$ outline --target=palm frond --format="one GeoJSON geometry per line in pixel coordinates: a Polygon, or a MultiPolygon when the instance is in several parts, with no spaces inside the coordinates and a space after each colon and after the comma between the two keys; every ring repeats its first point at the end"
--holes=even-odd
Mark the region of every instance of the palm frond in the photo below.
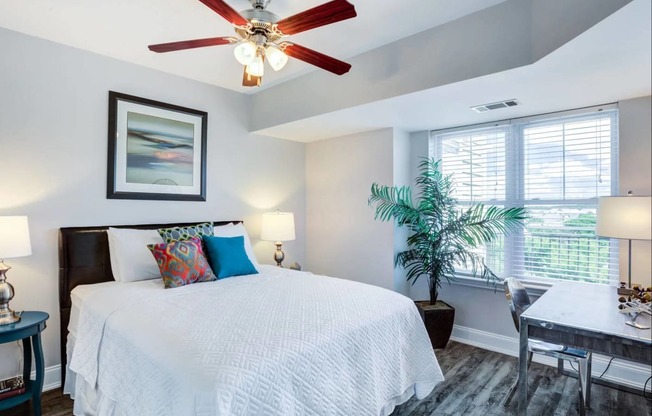
{"type": "Polygon", "coordinates": [[[453,191],[453,183],[450,175],[443,175],[439,168],[440,162],[425,158],[419,163],[419,168],[420,176],[414,181],[419,190],[419,200],[418,207],[430,221],[432,227],[439,228],[442,226],[442,220],[450,214],[450,208],[457,206],[457,200],[451,196],[453,191]]]}
{"type": "Polygon", "coordinates": [[[479,203],[468,208],[462,215],[463,229],[461,234],[466,239],[468,243],[476,247],[493,241],[500,235],[506,234],[516,229],[522,225],[522,221],[526,219],[525,209],[521,207],[505,208],[505,209],[494,206],[486,208],[483,204],[479,203]]]}
{"type": "Polygon", "coordinates": [[[499,278],[486,264],[484,258],[472,250],[495,240],[499,236],[510,232],[521,226],[526,217],[525,208],[503,208],[476,203],[465,209],[459,209],[458,201],[454,196],[454,183],[452,175],[444,175],[440,168],[440,162],[428,157],[419,163],[419,175],[415,181],[418,192],[416,204],[413,201],[410,187],[382,186],[375,183],[371,186],[371,195],[368,200],[369,206],[375,206],[375,218],[384,221],[395,220],[398,226],[407,226],[411,233],[407,238],[408,250],[398,253],[395,258],[395,266],[406,270],[406,277],[413,285],[420,276],[427,276],[431,295],[440,288],[443,280],[450,282],[455,279],[456,267],[464,265],[475,275],[495,284],[499,278]]]}
{"type": "Polygon", "coordinates": [[[413,205],[410,187],[406,186],[401,187],[393,186],[382,186],[375,183],[371,185],[371,195],[367,201],[370,206],[376,204],[375,218],[384,221],[396,220],[398,225],[401,226],[418,221],[421,214],[413,205]]]}

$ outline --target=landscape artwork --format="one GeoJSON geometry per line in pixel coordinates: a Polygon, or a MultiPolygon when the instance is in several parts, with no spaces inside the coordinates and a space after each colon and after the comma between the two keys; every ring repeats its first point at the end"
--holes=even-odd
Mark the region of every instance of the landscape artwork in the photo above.
{"type": "Polygon", "coordinates": [[[193,160],[194,126],[189,123],[132,112],[128,112],[127,119],[127,144],[126,181],[130,183],[192,186],[193,181],[193,160]]]}
{"type": "Polygon", "coordinates": [[[184,201],[206,201],[206,162],[207,116],[206,112],[125,94],[109,91],[109,117],[107,187],[107,199],[171,200],[184,201]]]}

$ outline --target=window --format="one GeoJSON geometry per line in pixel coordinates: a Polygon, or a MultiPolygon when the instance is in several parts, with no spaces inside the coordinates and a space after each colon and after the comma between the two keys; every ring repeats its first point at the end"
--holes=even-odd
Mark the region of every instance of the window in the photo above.
{"type": "MultiPolygon", "coordinates": [[[[520,231],[499,239],[481,250],[490,268],[501,277],[512,276],[526,280],[560,279],[604,283],[618,279],[617,244],[595,236],[595,228],[598,197],[615,194],[617,190],[617,109],[603,108],[581,113],[564,113],[496,123],[489,126],[431,132],[431,155],[440,160],[444,174],[453,174],[457,197],[461,205],[477,202],[504,207],[521,206],[527,208],[528,220],[520,231]]],[[[469,272],[460,268],[462,274],[469,272]]]]}

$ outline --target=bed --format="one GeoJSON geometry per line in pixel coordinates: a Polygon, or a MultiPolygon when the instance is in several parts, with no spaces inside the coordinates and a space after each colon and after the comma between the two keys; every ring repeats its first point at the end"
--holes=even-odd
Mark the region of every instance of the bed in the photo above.
{"type": "MultiPolygon", "coordinates": [[[[62,373],[65,392],[75,399],[75,414],[121,415],[354,415],[387,416],[399,404],[413,396],[425,398],[443,377],[419,314],[412,300],[392,291],[351,281],[257,264],[259,274],[244,275],[165,290],[160,279],[124,283],[115,281],[112,272],[106,226],[60,228],[60,294],[62,373]]],[[[117,228],[151,230],[181,224],[113,225],[117,228]]],[[[217,227],[232,222],[213,222],[217,227]]]]}

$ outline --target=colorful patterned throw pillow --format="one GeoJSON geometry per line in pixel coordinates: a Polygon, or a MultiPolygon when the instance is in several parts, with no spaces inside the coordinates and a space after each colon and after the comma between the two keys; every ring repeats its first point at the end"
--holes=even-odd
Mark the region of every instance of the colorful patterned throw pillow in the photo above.
{"type": "Polygon", "coordinates": [[[200,238],[205,235],[213,236],[213,222],[207,222],[191,226],[164,228],[157,230],[165,242],[168,243],[175,241],[183,241],[194,237],[198,237],[200,238]]]}
{"type": "Polygon", "coordinates": [[[199,282],[203,282],[216,280],[217,278],[210,267],[203,253],[201,239],[198,237],[193,237],[188,240],[157,244],[151,244],[147,246],[151,251],[157,263],[166,288],[173,288],[199,282]]]}

